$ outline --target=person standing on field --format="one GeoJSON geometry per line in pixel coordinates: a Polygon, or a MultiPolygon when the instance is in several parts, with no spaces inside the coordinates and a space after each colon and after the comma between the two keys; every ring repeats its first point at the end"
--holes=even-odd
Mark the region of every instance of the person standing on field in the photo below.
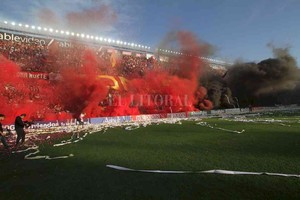
{"type": "Polygon", "coordinates": [[[16,144],[16,148],[19,144],[20,140],[21,140],[21,144],[23,144],[25,140],[25,130],[24,132],[25,122],[24,124],[23,120],[26,116],[26,114],[21,114],[21,115],[16,117],[15,122],[15,128],[17,135],[16,144]]]}

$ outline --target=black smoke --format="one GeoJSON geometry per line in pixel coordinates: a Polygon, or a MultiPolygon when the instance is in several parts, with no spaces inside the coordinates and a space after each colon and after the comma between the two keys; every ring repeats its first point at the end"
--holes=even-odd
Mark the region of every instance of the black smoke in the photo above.
{"type": "Polygon", "coordinates": [[[211,71],[207,68],[205,68],[204,73],[204,75],[201,80],[203,85],[207,90],[207,94],[209,99],[213,104],[215,109],[218,108],[227,108],[238,107],[234,101],[233,97],[232,96],[231,89],[227,87],[227,85],[226,81],[222,78],[222,74],[216,74],[211,71]]]}
{"type": "Polygon", "coordinates": [[[294,104],[300,104],[300,70],[297,65],[296,61],[293,56],[290,55],[289,48],[272,48],[274,57],[262,61],[258,63],[253,62],[245,63],[239,62],[228,68],[228,69],[225,75],[216,75],[212,72],[205,74],[205,81],[204,85],[208,90],[209,99],[214,102],[215,108],[234,107],[238,107],[238,104],[244,107],[249,105],[260,106],[268,106],[294,104]]]}

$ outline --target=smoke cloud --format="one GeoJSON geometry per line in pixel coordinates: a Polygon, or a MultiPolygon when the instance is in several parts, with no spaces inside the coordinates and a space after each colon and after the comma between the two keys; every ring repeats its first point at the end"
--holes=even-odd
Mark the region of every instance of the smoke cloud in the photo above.
{"type": "Polygon", "coordinates": [[[48,8],[43,8],[39,10],[37,14],[37,17],[40,24],[44,24],[49,26],[57,28],[57,27],[61,26],[61,21],[54,11],[48,8]]]}
{"type": "Polygon", "coordinates": [[[252,62],[246,63],[239,62],[230,67],[224,76],[224,77],[211,75],[211,73],[207,73],[206,78],[207,84],[205,84],[209,92],[208,93],[209,97],[213,102],[216,107],[233,107],[238,105],[239,102],[243,106],[247,106],[250,104],[261,106],[280,104],[288,104],[299,103],[299,99],[294,98],[299,90],[300,78],[300,71],[294,58],[289,54],[289,48],[277,48],[271,46],[274,58],[265,59],[257,63],[252,62]]]}
{"type": "MultiPolygon", "coordinates": [[[[19,76],[20,70],[19,66],[3,57],[0,60],[0,71],[3,76],[0,83],[2,98],[1,112],[7,115],[10,121],[17,115],[21,113],[27,113],[28,117],[37,120],[45,120],[68,119],[72,117],[77,117],[84,112],[87,117],[112,116],[118,116],[157,113],[164,114],[172,112],[183,112],[199,110],[207,110],[212,109],[213,105],[207,98],[207,91],[198,81],[202,73],[203,62],[200,58],[202,45],[192,33],[183,31],[177,31],[175,39],[181,51],[192,56],[187,56],[175,55],[170,57],[170,61],[162,66],[155,60],[151,69],[145,68],[145,72],[127,78],[121,77],[122,71],[116,70],[117,66],[108,66],[97,56],[98,50],[86,48],[81,44],[74,42],[68,47],[59,47],[58,43],[54,41],[49,48],[49,53],[45,59],[50,63],[52,68],[48,70],[58,72],[49,81],[45,80],[28,80],[19,76]],[[113,89],[114,83],[111,86],[111,82],[117,82],[122,86],[117,89],[113,89]],[[101,75],[108,75],[104,80],[101,75]],[[68,51],[66,55],[60,51],[68,51]],[[112,74],[106,73],[112,70],[112,74]],[[105,72],[101,71],[103,68],[105,72]]],[[[142,66],[135,66],[136,69],[143,68],[142,66]]],[[[141,61],[140,65],[144,65],[141,61]]]]}
{"type": "Polygon", "coordinates": [[[116,13],[112,8],[107,5],[100,5],[99,7],[86,9],[77,12],[73,11],[66,14],[67,26],[75,30],[81,30],[79,29],[89,30],[93,29],[95,26],[102,27],[106,27],[115,24],[118,18],[116,13]]]}
{"type": "Polygon", "coordinates": [[[66,28],[73,31],[83,32],[90,33],[97,32],[101,31],[106,32],[114,30],[114,27],[118,21],[118,16],[116,12],[113,7],[105,4],[96,4],[96,6],[84,8],[69,10],[58,14],[54,9],[50,8],[43,8],[39,9],[36,15],[37,20],[39,24],[41,24],[55,28],[66,28]]]}

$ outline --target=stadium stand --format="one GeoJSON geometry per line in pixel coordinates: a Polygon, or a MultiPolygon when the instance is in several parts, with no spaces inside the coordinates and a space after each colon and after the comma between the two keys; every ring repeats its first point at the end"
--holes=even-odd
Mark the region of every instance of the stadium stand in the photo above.
{"type": "MultiPolygon", "coordinates": [[[[110,75],[114,75],[118,74],[128,78],[143,75],[146,69],[163,66],[163,62],[167,62],[172,55],[182,54],[178,52],[160,49],[154,51],[150,51],[150,47],[145,46],[128,42],[117,41],[109,39],[81,34],[70,33],[66,31],[61,31],[32,26],[5,22],[0,22],[0,53],[20,66],[23,72],[37,72],[58,73],[60,65],[77,67],[83,65],[82,52],[88,49],[93,53],[101,64],[99,68],[102,72],[110,75]],[[80,39],[74,40],[76,36],[80,39]],[[75,36],[70,39],[71,35],[75,36]]],[[[212,70],[222,73],[226,70],[225,67],[229,64],[222,61],[205,58],[201,59],[210,66],[212,70]]]]}

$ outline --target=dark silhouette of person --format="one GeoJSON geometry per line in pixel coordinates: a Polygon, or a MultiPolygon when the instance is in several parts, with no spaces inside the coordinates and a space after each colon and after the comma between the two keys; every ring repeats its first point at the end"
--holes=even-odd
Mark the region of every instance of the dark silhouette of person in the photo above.
{"type": "Polygon", "coordinates": [[[5,149],[9,150],[9,147],[4,136],[3,129],[1,121],[4,120],[5,116],[6,115],[0,114],[0,139],[2,143],[5,148],[5,149]]]}
{"type": "Polygon", "coordinates": [[[23,121],[24,117],[26,117],[26,114],[21,114],[21,115],[16,117],[15,122],[15,130],[17,134],[16,145],[17,147],[20,141],[20,139],[22,144],[23,144],[25,140],[25,130],[24,132],[25,123],[23,121]]]}

